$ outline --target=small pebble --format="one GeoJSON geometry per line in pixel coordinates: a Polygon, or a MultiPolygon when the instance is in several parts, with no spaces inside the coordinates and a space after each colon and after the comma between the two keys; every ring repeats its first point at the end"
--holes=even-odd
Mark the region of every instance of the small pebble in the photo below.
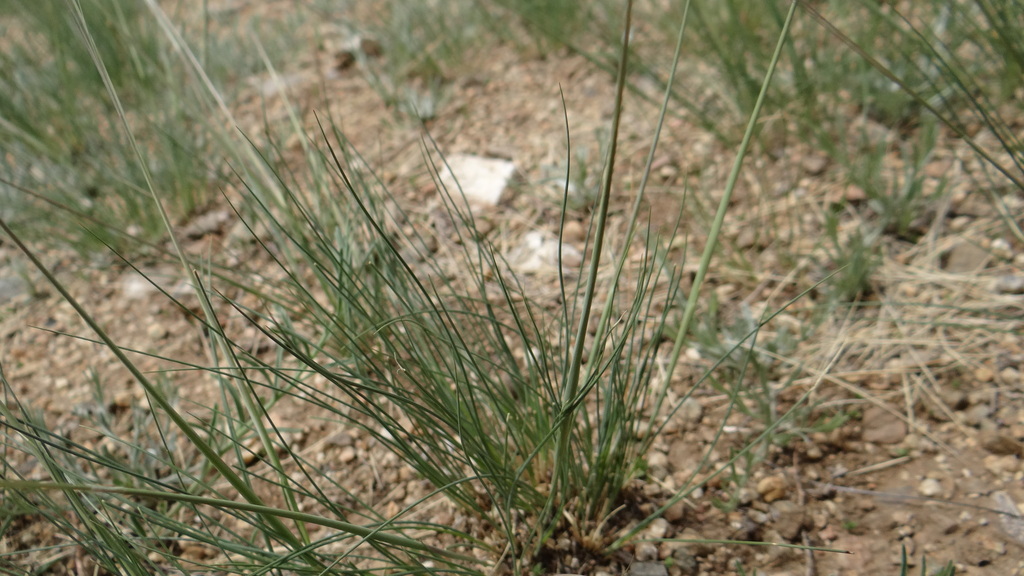
{"type": "Polygon", "coordinates": [[[673,561],[681,576],[696,576],[699,572],[699,564],[695,556],[691,554],[684,549],[680,548],[673,551],[672,556],[673,561]]]}
{"type": "Polygon", "coordinates": [[[817,176],[822,174],[827,168],[829,164],[829,158],[826,154],[814,153],[804,158],[801,163],[802,167],[806,173],[812,176],[817,176]]]}
{"type": "Polygon", "coordinates": [[[991,413],[991,409],[989,405],[985,404],[977,404],[962,412],[962,422],[969,426],[976,427],[980,427],[981,423],[988,418],[991,413]]]}
{"type": "Polygon", "coordinates": [[[757,491],[765,502],[770,503],[785,498],[788,490],[788,484],[783,476],[770,476],[760,480],[756,486],[757,491]]]}
{"type": "Polygon", "coordinates": [[[648,468],[656,468],[665,469],[668,464],[668,458],[666,454],[658,451],[653,451],[648,457],[648,468]]]}
{"type": "Polygon", "coordinates": [[[1003,456],[1011,455],[1016,456],[1024,456],[1024,445],[1015,439],[1001,434],[990,433],[984,435],[981,445],[985,450],[992,454],[1003,456]]]}
{"type": "Polygon", "coordinates": [[[1012,247],[1008,241],[1004,238],[996,238],[991,242],[990,249],[996,256],[1009,260],[1013,255],[1012,247]]]}
{"type": "Polygon", "coordinates": [[[793,502],[786,500],[780,500],[772,506],[772,516],[775,518],[774,527],[782,538],[789,542],[798,542],[801,532],[813,526],[812,518],[807,516],[805,508],[793,502]]]}
{"type": "Polygon", "coordinates": [[[677,523],[684,519],[686,515],[686,504],[682,501],[678,501],[669,507],[664,513],[663,517],[668,521],[672,523],[677,523]]]}
{"type": "Polygon", "coordinates": [[[116,408],[123,409],[129,408],[135,404],[135,397],[131,390],[124,390],[115,394],[113,403],[116,408]]]}
{"type": "Polygon", "coordinates": [[[168,329],[164,326],[159,324],[150,324],[147,329],[147,337],[151,340],[161,340],[165,338],[169,333],[168,329]]]}
{"type": "Polygon", "coordinates": [[[865,410],[862,420],[862,439],[866,442],[877,444],[899,444],[907,436],[907,426],[900,418],[877,406],[871,406],[865,410]]]}
{"type": "Polygon", "coordinates": [[[650,562],[658,560],[658,548],[656,544],[652,542],[638,542],[635,546],[634,553],[637,562],[650,562]]]}
{"type": "Polygon", "coordinates": [[[974,371],[974,376],[977,381],[981,383],[987,383],[992,382],[995,376],[995,372],[990,368],[983,366],[974,371]]]}
{"type": "Polygon", "coordinates": [[[942,485],[938,480],[931,478],[927,478],[921,482],[918,487],[918,492],[923,496],[931,498],[937,497],[941,495],[943,491],[942,485]]]}
{"type": "Polygon", "coordinates": [[[667,532],[669,524],[664,518],[659,518],[652,521],[645,531],[645,538],[654,539],[659,539],[664,538],[667,532]]]}
{"type": "Polygon", "coordinates": [[[584,241],[587,232],[583,225],[579,222],[574,220],[570,220],[565,223],[563,231],[563,238],[565,242],[578,243],[584,241]]]}
{"type": "Polygon", "coordinates": [[[695,398],[691,397],[682,402],[677,413],[679,418],[689,427],[700,423],[703,415],[703,405],[695,398]]]}
{"type": "Polygon", "coordinates": [[[340,462],[346,464],[351,462],[356,459],[356,453],[355,449],[351,446],[345,446],[339,453],[338,457],[340,462]]]}
{"type": "Polygon", "coordinates": [[[983,460],[983,464],[986,470],[1000,478],[1009,476],[1016,472],[1020,467],[1020,462],[1018,458],[1012,455],[1006,456],[988,455],[983,460]]]}
{"type": "Polygon", "coordinates": [[[639,561],[634,563],[633,563],[628,572],[628,576],[668,576],[667,568],[660,562],[639,561]]]}
{"type": "Polygon", "coordinates": [[[852,203],[862,202],[867,199],[867,195],[862,188],[852,184],[847,186],[843,195],[845,200],[852,203]]]}
{"type": "Polygon", "coordinates": [[[810,461],[814,462],[819,460],[823,457],[823,453],[820,447],[816,444],[812,444],[807,447],[805,453],[805,457],[810,461]]]}
{"type": "Polygon", "coordinates": [[[1018,386],[1024,383],[1021,373],[1018,369],[1011,367],[1007,367],[1000,371],[999,376],[1002,382],[1011,386],[1018,386]]]}
{"type": "Polygon", "coordinates": [[[1002,294],[1024,294],[1024,276],[1018,275],[1004,275],[997,279],[995,286],[995,292],[1002,294]]]}

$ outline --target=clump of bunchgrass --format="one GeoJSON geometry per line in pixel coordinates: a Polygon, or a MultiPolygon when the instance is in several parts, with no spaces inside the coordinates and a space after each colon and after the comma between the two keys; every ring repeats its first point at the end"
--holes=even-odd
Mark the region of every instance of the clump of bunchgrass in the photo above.
{"type": "MultiPolygon", "coordinates": [[[[654,514],[624,533],[616,516],[631,481],[643,471],[643,456],[656,431],[656,418],[663,408],[672,370],[658,375],[656,356],[679,291],[679,275],[653,237],[634,270],[626,270],[626,256],[640,225],[638,197],[620,258],[610,262],[611,281],[600,280],[617,139],[628,52],[624,47],[619,65],[617,102],[595,221],[588,273],[575,284],[562,280],[562,308],[553,315],[535,306],[499,254],[476,233],[473,217],[456,190],[443,190],[444,206],[462,237],[453,254],[462,274],[452,275],[415,232],[405,232],[399,210],[330,122],[322,125],[323,151],[305,148],[310,180],[276,178],[248,181],[250,207],[244,208],[257,239],[280,267],[279,283],[261,284],[254,277],[192,273],[214,369],[208,373],[223,392],[211,418],[190,422],[162,388],[145,376],[38,260],[32,259],[147,391],[163,444],[129,443],[129,452],[153,457],[111,457],[86,446],[51,446],[47,430],[12,410],[4,418],[24,439],[12,445],[47,460],[50,482],[8,480],[9,490],[62,490],[79,523],[64,526],[84,547],[107,543],[98,561],[108,569],[144,573],[163,561],[178,564],[166,542],[198,542],[224,552],[232,571],[260,565],[296,570],[359,570],[362,562],[382,562],[396,569],[447,571],[473,562],[464,552],[477,548],[493,561],[505,556],[517,572],[540,560],[547,543],[560,534],[571,534],[580,548],[599,556],[622,547],[654,514]],[[322,488],[331,483],[292,449],[268,414],[272,405],[292,397],[332,417],[361,427],[462,508],[487,521],[506,543],[506,552],[450,528],[380,516],[365,504],[367,524],[352,524],[353,510],[332,505],[322,488]],[[226,298],[284,352],[270,361],[252,353],[225,330],[214,289],[223,280],[262,299],[259,308],[226,298]],[[404,535],[412,529],[456,536],[458,547],[449,552],[417,542],[404,535]],[[241,465],[252,451],[253,441],[266,464],[259,477],[241,465]],[[183,435],[191,447],[186,458],[171,447],[167,429],[183,435]],[[201,533],[169,515],[173,509],[206,526],[201,533]],[[599,289],[604,297],[593,336],[588,332],[599,289]],[[246,528],[240,530],[220,521],[224,513],[246,528]],[[340,554],[329,543],[355,540],[340,554]],[[128,481],[111,487],[107,470],[128,481]],[[374,560],[358,550],[361,541],[372,547],[374,560]],[[133,508],[136,497],[158,505],[133,508]],[[152,477],[155,469],[167,469],[167,479],[152,477]],[[335,532],[314,536],[315,525],[335,532]],[[78,472],[81,460],[94,463],[78,472]]],[[[89,49],[136,157],[143,158],[115,84],[107,74],[100,50],[89,49]]],[[[691,289],[683,322],[674,335],[677,356],[694,313],[701,279],[691,289]]],[[[273,165],[265,159],[261,166],[246,166],[246,175],[273,174],[273,165]]],[[[56,500],[35,500],[40,511],[61,506],[56,500]]],[[[715,241],[711,238],[700,275],[706,274],[715,241]]]]}
{"type": "MultiPolygon", "coordinates": [[[[444,209],[455,224],[459,243],[450,251],[454,264],[432,253],[417,232],[406,233],[400,223],[408,220],[381,185],[360,169],[361,164],[338,131],[324,129],[325,154],[315,158],[330,186],[317,186],[313,195],[288,192],[291,201],[281,207],[266,207],[258,226],[268,228],[283,252],[282,269],[290,278],[297,265],[316,272],[314,285],[288,281],[272,316],[250,312],[254,321],[305,370],[296,372],[284,366],[259,364],[259,369],[360,428],[396,453],[465,510],[488,521],[510,546],[508,554],[517,570],[537,559],[545,543],[559,533],[572,533],[590,553],[605,553],[618,533],[602,533],[630,482],[640,471],[645,447],[654,437],[641,426],[663,402],[667,384],[655,385],[655,355],[664,336],[665,317],[678,293],[678,274],[667,275],[667,302],[655,302],[653,286],[665,272],[656,262],[665,256],[655,243],[628,284],[605,290],[607,299],[593,344],[586,342],[600,265],[594,261],[587,281],[562,286],[562,309],[553,314],[537,307],[499,254],[476,231],[473,215],[457,190],[441,190],[444,209]],[[340,187],[350,202],[322,210],[340,187]],[[312,388],[304,382],[313,373],[330,383],[326,389],[312,388]],[[584,344],[591,351],[584,366],[584,344]]],[[[593,254],[601,254],[612,174],[605,168],[593,254]]],[[[612,263],[616,283],[625,280],[625,259],[612,263]]],[[[607,165],[615,161],[613,143],[607,165]]]]}
{"type": "MultiPolygon", "coordinates": [[[[148,197],[146,178],[123,132],[118,129],[119,119],[87,50],[82,50],[83,29],[67,16],[67,8],[63,3],[28,4],[10,3],[5,25],[19,33],[6,36],[0,71],[0,138],[5,142],[5,155],[0,160],[0,178],[11,187],[1,186],[4,208],[22,231],[35,239],[63,238],[63,242],[87,252],[99,245],[92,236],[125,245],[104,228],[117,226],[149,240],[163,234],[163,226],[148,197]],[[82,223],[90,232],[77,227],[53,226],[48,216],[54,201],[102,223],[82,223]],[[17,191],[15,187],[34,192],[34,197],[17,191]]],[[[168,48],[143,3],[116,4],[83,1],[84,27],[100,32],[90,36],[97,54],[108,64],[109,80],[120,95],[139,143],[149,154],[162,160],[149,168],[149,176],[160,189],[173,218],[184,218],[206,202],[207,178],[217,170],[196,159],[206,157],[211,139],[199,110],[179,82],[183,67],[166,57],[168,48]]]]}

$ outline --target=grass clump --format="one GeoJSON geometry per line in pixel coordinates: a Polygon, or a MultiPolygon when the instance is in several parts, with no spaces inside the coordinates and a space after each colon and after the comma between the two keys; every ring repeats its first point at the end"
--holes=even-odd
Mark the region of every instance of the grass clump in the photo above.
{"type": "MultiPolygon", "coordinates": [[[[265,65],[263,61],[250,55],[236,38],[227,39],[208,31],[209,22],[224,17],[205,8],[197,16],[178,14],[173,19],[145,2],[107,2],[88,0],[81,2],[82,21],[76,23],[66,2],[49,2],[36,6],[20,2],[5,2],[0,5],[0,27],[4,28],[5,48],[0,58],[0,136],[6,147],[0,162],[0,195],[4,212],[21,233],[35,240],[55,240],[89,254],[108,244],[123,249],[158,240],[167,234],[158,210],[154,209],[149,189],[156,188],[173,223],[180,223],[209,207],[215,183],[228,178],[233,135],[209,118],[218,112],[208,87],[224,94],[236,94],[240,79],[265,65]],[[193,41],[206,86],[195,78],[187,60],[177,52],[176,39],[164,33],[170,27],[178,38],[193,41]],[[55,223],[49,215],[56,209],[76,214],[80,226],[68,227],[55,223]],[[105,63],[108,87],[93,58],[105,63]],[[123,121],[131,125],[131,138],[119,127],[123,121]],[[162,21],[154,16],[154,10],[163,15],[162,21]],[[91,42],[94,53],[83,48],[91,42]]],[[[263,42],[276,61],[283,60],[281,42],[298,23],[289,21],[281,30],[250,21],[250,30],[265,32],[263,42]]]]}
{"type": "MultiPolygon", "coordinates": [[[[19,229],[38,239],[56,237],[87,252],[97,246],[89,233],[57,225],[47,216],[56,203],[93,220],[90,231],[109,243],[118,239],[105,228],[117,228],[150,240],[163,234],[162,225],[148,198],[145,176],[123,133],[118,128],[120,120],[88,51],[82,49],[83,32],[68,15],[67,7],[61,2],[31,6],[18,2],[6,2],[2,8],[6,45],[0,66],[0,135],[7,151],[0,163],[5,209],[19,229]]],[[[84,2],[83,7],[86,27],[91,31],[97,53],[107,64],[111,82],[124,104],[139,141],[150,157],[162,159],[148,168],[172,215],[180,220],[207,202],[208,178],[218,171],[198,160],[209,155],[211,136],[201,110],[193,104],[191,95],[180,89],[181,65],[168,56],[168,48],[143,3],[84,2]]]]}
{"type": "MultiPolygon", "coordinates": [[[[151,424],[162,432],[155,465],[170,470],[169,479],[154,478],[146,458],[111,459],[82,444],[51,448],[51,434],[23,407],[7,410],[5,420],[24,440],[12,445],[48,462],[50,482],[7,480],[7,489],[60,489],[83,528],[72,533],[83,546],[109,543],[95,561],[109,570],[143,573],[173,556],[173,549],[148,541],[192,541],[219,549],[233,571],[258,565],[303,571],[366,570],[362,562],[382,562],[393,569],[459,571],[477,561],[466,555],[476,550],[489,562],[507,562],[516,574],[534,566],[568,566],[551,544],[570,537],[570,560],[587,553],[599,558],[630,542],[622,507],[656,429],[655,418],[665,403],[672,370],[658,382],[656,354],[665,335],[666,317],[680,295],[678,276],[653,237],[637,268],[626,273],[626,256],[610,263],[610,281],[600,280],[622,95],[626,73],[624,49],[619,74],[619,89],[586,277],[561,280],[562,307],[553,314],[537,308],[501,256],[477,232],[472,215],[456,190],[444,190],[445,208],[461,239],[449,263],[463,272],[456,277],[428,249],[422,238],[401,228],[403,216],[330,122],[321,129],[326,152],[307,148],[306,160],[314,185],[306,190],[286,172],[248,183],[250,227],[279,268],[278,283],[262,284],[254,277],[216,274],[264,302],[256,308],[229,297],[227,302],[257,326],[282,352],[269,363],[229,336],[212,300],[219,298],[205,275],[193,276],[211,356],[219,367],[210,369],[223,401],[198,423],[185,418],[170,397],[140,370],[38,260],[33,260],[144,387],[158,419],[151,424]],[[360,427],[458,505],[490,526],[504,544],[484,544],[485,535],[404,519],[405,511],[385,518],[364,501],[342,510],[327,497],[326,487],[341,488],[292,449],[268,414],[286,397],[303,402],[333,418],[360,427]],[[421,544],[404,535],[412,529],[457,538],[451,552],[421,544]],[[267,468],[265,477],[247,472],[248,440],[256,442],[267,468]],[[201,534],[168,517],[178,512],[206,526],[201,534]],[[604,299],[593,338],[588,331],[599,291],[604,299]],[[175,451],[170,430],[183,435],[194,450],[175,451]],[[134,506],[136,497],[161,502],[152,513],[134,506]],[[344,553],[326,552],[329,544],[357,539],[344,553]],[[131,485],[107,486],[110,469],[131,485]],[[333,518],[351,518],[356,512],[370,522],[362,526],[333,518]],[[330,536],[314,536],[313,526],[335,528],[330,536]],[[360,540],[373,548],[369,557],[358,551],[360,540]],[[270,552],[275,545],[288,551],[279,557],[270,552]],[[109,520],[94,521],[91,509],[109,520]],[[337,203],[339,189],[349,201],[337,203]],[[125,522],[139,533],[130,537],[125,522]]],[[[105,76],[104,87],[119,106],[123,127],[132,134],[117,83],[105,76]]],[[[263,173],[273,174],[275,148],[262,150],[263,173]]],[[[38,510],[61,509],[56,500],[35,500],[38,510]]],[[[623,251],[630,245],[639,221],[635,210],[623,251]]],[[[129,455],[148,451],[137,442],[128,446],[129,455]]],[[[89,50],[103,71],[102,49],[89,50]]],[[[681,344],[686,323],[674,337],[681,344]]]]}

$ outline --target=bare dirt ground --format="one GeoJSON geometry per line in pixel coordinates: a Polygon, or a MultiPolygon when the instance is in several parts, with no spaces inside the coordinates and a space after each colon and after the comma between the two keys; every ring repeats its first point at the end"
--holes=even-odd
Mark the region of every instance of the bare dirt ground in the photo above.
{"type": "MultiPolygon", "coordinates": [[[[962,143],[944,135],[933,161],[931,186],[948,177],[950,192],[922,224],[919,242],[890,239],[867,306],[824,320],[777,363],[778,413],[813,386],[814,415],[847,414],[851,419],[830,432],[808,429],[783,446],[771,446],[746,474],[719,477],[670,511],[657,529],[664,538],[756,541],[817,546],[849,551],[843,555],[780,547],[679,543],[638,544],[626,554],[581,559],[570,549],[552,551],[546,573],[622,574],[633,563],[670,559],[668,574],[736,574],[738,560],[749,575],[897,574],[901,546],[918,566],[925,555],[931,568],[953,560],[960,574],[999,576],[1024,573],[1024,519],[1014,517],[1024,499],[1024,344],[1024,299],[1004,284],[1022,273],[1024,247],[1001,228],[999,214],[972,182],[981,167],[962,143]],[[734,508],[713,505],[736,497],[734,508]]],[[[566,163],[560,85],[564,91],[575,146],[599,155],[595,132],[610,122],[613,80],[567,52],[529,59],[512,48],[495,52],[470,75],[452,80],[427,130],[445,154],[468,153],[514,159],[524,181],[514,199],[484,215],[494,244],[513,248],[527,231],[557,232],[560,189],[552,181],[566,163]]],[[[842,183],[835,167],[798,142],[788,142],[775,155],[754,154],[726,224],[727,241],[710,280],[725,324],[745,307],[776,309],[825,276],[822,207],[840,198],[857,204],[860,192],[842,183]]],[[[128,432],[147,401],[139,388],[105,348],[58,333],[91,336],[67,304],[40,281],[35,294],[8,303],[0,329],[0,359],[6,377],[22,402],[42,412],[51,428],[84,445],[115,445],[106,434],[81,424],[105,413],[114,431],[128,432]]],[[[328,107],[345,134],[429,233],[442,233],[431,212],[435,189],[421,156],[422,128],[383,104],[357,66],[338,68],[330,41],[289,70],[289,93],[312,128],[312,111],[328,107]]],[[[72,291],[123,346],[168,358],[206,362],[202,331],[132,270],[111,260],[97,266],[55,254],[47,261],[72,282],[72,291]]],[[[395,458],[358,431],[307,413],[309,407],[282,402],[272,415],[302,454],[345,479],[348,488],[391,515],[429,489],[395,458]]],[[[688,208],[680,235],[689,235],[694,263],[733,154],[683,118],[671,118],[655,164],[656,181],[649,196],[653,226],[663,229],[674,221],[686,182],[705,210],[688,208]]],[[[696,403],[670,423],[648,457],[649,471],[636,487],[639,508],[656,506],[691,476],[722,420],[728,397],[709,387],[695,393],[696,403]]],[[[186,250],[226,261],[257,262],[267,256],[245,240],[223,205],[214,205],[191,221],[186,250]]],[[[618,170],[617,199],[626,207],[647,152],[657,109],[635,97],[629,98],[618,170]]],[[[218,401],[208,377],[188,371],[167,374],[182,409],[198,411],[218,401]]],[[[265,78],[253,80],[251,93],[233,104],[243,130],[257,130],[264,98],[272,115],[284,111],[265,78]]],[[[45,523],[28,516],[0,542],[4,554],[60,541],[45,523]]],[[[712,452],[712,466],[765,429],[765,423],[737,412],[729,417],[725,440],[712,452]]],[[[813,290],[770,324],[760,338],[811,324],[821,301],[813,290]]],[[[681,396],[713,361],[694,348],[674,389],[681,396]]],[[[51,573],[90,574],[89,560],[80,552],[63,553],[50,568],[51,573]]],[[[441,523],[471,525],[452,505],[437,499],[420,514],[441,523]]],[[[163,279],[171,290],[186,280],[175,265],[153,260],[139,266],[163,279]]],[[[527,279],[542,299],[556,280],[554,268],[533,270],[527,279]]],[[[8,450],[6,463],[32,478],[43,474],[38,463],[8,450]]],[[[229,330],[260,343],[258,333],[226,309],[229,330]]],[[[196,547],[181,550],[182,558],[215,562],[217,552],[196,547]]],[[[1004,201],[1019,221],[1024,199],[1010,195],[1004,201]]],[[[167,361],[144,358],[144,370],[171,369],[167,361]]],[[[569,215],[571,225],[586,224],[588,212],[580,208],[569,215]]],[[[0,249],[6,262],[20,258],[6,242],[0,249]]],[[[853,214],[843,226],[860,226],[853,214]]],[[[880,127],[882,138],[899,138],[880,127]]],[[[297,140],[288,151],[301,155],[297,140]]]]}

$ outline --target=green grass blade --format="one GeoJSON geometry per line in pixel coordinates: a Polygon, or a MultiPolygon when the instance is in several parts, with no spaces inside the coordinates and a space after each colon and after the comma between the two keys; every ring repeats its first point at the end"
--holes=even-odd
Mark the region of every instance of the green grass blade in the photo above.
{"type": "Polygon", "coordinates": [[[675,337],[675,343],[669,360],[668,375],[673,374],[692,322],[697,310],[697,302],[713,256],[718,244],[718,240],[728,207],[760,116],[761,110],[767,96],[770,84],[789,34],[789,29],[794,17],[799,0],[793,0],[787,15],[758,97],[750,116],[744,135],[726,183],[724,192],[709,233],[701,260],[695,276],[681,322],[675,337]]]}
{"type": "Polygon", "coordinates": [[[454,553],[424,544],[411,538],[381,532],[379,527],[370,528],[293,510],[272,507],[250,502],[243,502],[178,493],[170,493],[156,490],[72,483],[0,479],[0,488],[22,491],[39,491],[54,490],[69,491],[73,493],[86,492],[102,494],[114,494],[131,495],[155,499],[185,502],[217,508],[252,512],[266,518],[281,518],[335,529],[371,540],[375,540],[397,547],[424,552],[462,562],[479,563],[478,559],[454,553]]]}

